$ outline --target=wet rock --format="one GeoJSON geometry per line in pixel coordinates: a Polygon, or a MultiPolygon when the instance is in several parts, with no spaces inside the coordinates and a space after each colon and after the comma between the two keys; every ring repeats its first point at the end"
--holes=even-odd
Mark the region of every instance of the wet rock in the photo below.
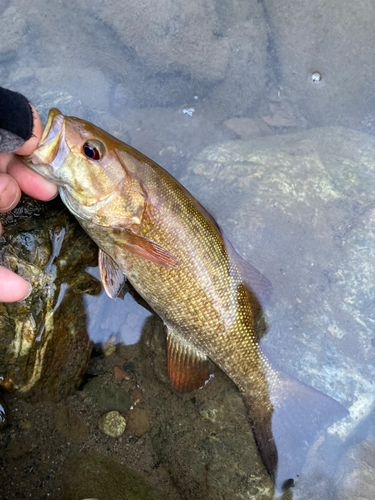
{"type": "Polygon", "coordinates": [[[262,118],[265,123],[271,127],[291,127],[297,125],[294,123],[289,119],[281,115],[277,114],[274,114],[270,116],[263,116],[262,118]]]}
{"type": "Polygon", "coordinates": [[[229,116],[240,112],[244,112],[254,105],[264,91],[266,55],[266,25],[260,5],[254,1],[243,4],[224,3],[213,0],[195,1],[182,5],[176,5],[170,0],[157,3],[155,16],[155,4],[147,0],[133,5],[130,1],[125,5],[117,0],[112,0],[104,5],[99,1],[84,2],[88,10],[107,25],[111,26],[125,46],[133,48],[139,59],[156,73],[170,74],[172,78],[181,73],[204,83],[220,82],[210,93],[214,105],[219,102],[223,112],[229,116]],[[146,24],[150,29],[143,30],[146,24]]]}
{"type": "Polygon", "coordinates": [[[110,337],[104,344],[102,347],[102,350],[105,356],[108,357],[112,355],[116,350],[116,338],[112,337],[110,337]]]}
{"type": "Polygon", "coordinates": [[[132,404],[132,398],[121,386],[109,385],[111,386],[106,385],[100,377],[96,377],[92,379],[85,385],[83,390],[85,395],[89,396],[98,407],[101,412],[108,412],[114,410],[125,414],[132,404]]]}
{"type": "Polygon", "coordinates": [[[81,415],[72,407],[68,405],[63,405],[56,410],[55,417],[55,424],[56,428],[63,437],[70,441],[84,441],[88,436],[88,428],[81,415]]]}
{"type": "Polygon", "coordinates": [[[146,410],[142,409],[135,408],[128,413],[126,421],[127,423],[127,430],[135,436],[141,436],[149,431],[150,426],[147,415],[146,410]]]}
{"type": "Polygon", "coordinates": [[[0,263],[18,273],[32,284],[33,290],[29,297],[20,303],[0,304],[0,384],[4,389],[16,391],[20,394],[36,399],[44,398],[56,400],[72,393],[80,383],[88,365],[92,348],[87,332],[82,293],[98,294],[102,286],[97,280],[86,273],[85,268],[96,261],[97,250],[94,245],[64,208],[59,200],[46,204],[24,197],[13,212],[1,215],[4,242],[0,247],[0,263]]]}
{"type": "Polygon", "coordinates": [[[337,400],[350,409],[350,415],[328,428],[326,440],[333,438],[342,443],[371,412],[375,404],[373,388],[375,352],[372,345],[374,316],[373,311],[375,270],[374,263],[374,245],[375,221],[373,199],[375,177],[372,160],[375,154],[375,143],[373,138],[355,131],[341,128],[324,128],[278,137],[257,138],[247,142],[232,142],[206,149],[190,166],[182,182],[216,219],[240,254],[264,274],[273,284],[273,296],[265,308],[268,330],[261,341],[262,350],[276,367],[337,400]]]}
{"type": "Polygon", "coordinates": [[[64,478],[63,495],[63,500],[79,500],[91,498],[118,500],[166,500],[163,494],[158,491],[142,477],[132,472],[126,467],[102,455],[96,454],[80,453],[79,455],[71,457],[65,464],[63,474],[64,478]]]}
{"type": "Polygon", "coordinates": [[[22,39],[25,34],[26,28],[26,21],[19,10],[16,5],[12,4],[2,12],[0,11],[3,28],[0,34],[0,62],[3,63],[16,58],[17,53],[22,46],[22,39]]]}
{"type": "Polygon", "coordinates": [[[158,2],[156,9],[157,15],[151,14],[156,5],[146,0],[134,6],[130,1],[125,8],[117,0],[113,0],[104,7],[99,1],[87,3],[87,7],[105,22],[113,27],[124,44],[134,48],[138,56],[158,71],[167,72],[179,70],[189,74],[194,77],[203,78],[211,80],[221,80],[224,76],[230,54],[230,48],[227,33],[228,27],[224,23],[234,24],[241,15],[250,16],[250,12],[256,12],[256,6],[251,2],[251,8],[232,10],[232,19],[227,15],[224,20],[224,12],[220,12],[213,1],[207,0],[203,3],[195,1],[188,5],[178,6],[169,1],[165,2],[158,2]],[[144,25],[150,25],[150,29],[144,30],[144,25]],[[211,16],[204,15],[209,11],[211,16]]]}
{"type": "Polygon", "coordinates": [[[111,370],[111,363],[109,359],[103,355],[101,356],[97,356],[92,358],[89,365],[86,373],[89,375],[94,376],[101,375],[111,370]]]}
{"type": "Polygon", "coordinates": [[[262,135],[261,130],[259,126],[254,119],[246,118],[232,118],[232,119],[225,121],[224,125],[237,134],[240,138],[244,140],[248,140],[256,136],[262,135]]]}
{"type": "Polygon", "coordinates": [[[133,398],[136,404],[142,401],[143,397],[143,393],[142,389],[136,389],[131,392],[132,399],[133,398]]]}
{"type": "Polygon", "coordinates": [[[27,419],[24,419],[18,423],[18,428],[24,431],[28,431],[30,429],[31,425],[31,421],[27,419]]]}
{"type": "Polygon", "coordinates": [[[127,362],[123,364],[123,369],[127,372],[133,372],[135,366],[133,362],[127,362]]]}
{"type": "Polygon", "coordinates": [[[7,427],[9,418],[8,415],[7,407],[6,407],[5,403],[1,397],[0,399],[0,431],[1,431],[7,427]]]}
{"type": "Polygon", "coordinates": [[[371,277],[375,272],[372,262],[374,212],[372,191],[375,184],[375,177],[370,158],[375,154],[375,144],[371,137],[354,131],[335,128],[313,130],[286,136],[258,138],[248,142],[232,142],[205,150],[189,167],[183,182],[197,198],[216,218],[226,234],[242,256],[265,274],[272,282],[275,301],[266,308],[269,330],[264,339],[264,346],[283,366],[344,403],[348,404],[362,393],[371,394],[367,381],[372,379],[371,364],[358,365],[357,359],[371,360],[375,354],[370,347],[372,336],[372,312],[363,313],[365,304],[370,303],[373,293],[371,277]],[[342,369],[351,381],[343,385],[337,371],[342,369]],[[329,370],[329,359],[336,359],[335,367],[329,370]],[[361,341],[350,333],[359,329],[361,341]],[[302,344],[310,341],[310,349],[305,349],[302,344]],[[364,247],[368,253],[368,259],[363,257],[364,247]],[[356,382],[350,377],[355,372],[356,382]]]}
{"type": "Polygon", "coordinates": [[[288,0],[281,3],[274,0],[265,0],[265,5],[270,23],[272,44],[275,49],[275,56],[272,61],[273,69],[277,75],[282,94],[292,103],[298,106],[300,111],[308,120],[310,126],[319,126],[328,124],[352,126],[360,121],[368,113],[374,114],[374,103],[372,90],[368,83],[375,78],[375,61],[371,49],[375,42],[373,26],[375,14],[374,5],[366,0],[362,0],[345,6],[338,0],[327,2],[320,0],[313,5],[307,0],[297,3],[293,0],[288,0]]]}
{"type": "Polygon", "coordinates": [[[340,500],[372,500],[374,496],[375,486],[375,441],[372,439],[367,439],[351,447],[344,456],[341,462],[336,483],[338,491],[337,498],[340,500]]]}
{"type": "Polygon", "coordinates": [[[125,125],[129,136],[131,145],[145,154],[151,157],[164,166],[168,165],[171,172],[177,168],[182,160],[190,160],[204,148],[206,144],[220,140],[224,141],[235,137],[230,133],[225,133],[220,127],[213,124],[206,115],[206,111],[199,99],[187,108],[196,110],[191,115],[184,113],[185,106],[179,109],[171,109],[156,107],[126,111],[125,125]],[[159,127],[162,122],[164,127],[159,127]]]}
{"type": "Polygon", "coordinates": [[[98,422],[98,426],[101,431],[107,435],[115,438],[119,437],[124,433],[126,426],[126,419],[117,411],[111,411],[101,416],[98,422]]]}
{"type": "Polygon", "coordinates": [[[115,365],[113,368],[113,379],[116,383],[117,382],[124,380],[127,376],[126,372],[124,371],[122,367],[115,365]]]}
{"type": "Polygon", "coordinates": [[[5,457],[9,460],[21,460],[25,457],[29,455],[33,448],[33,445],[30,439],[20,438],[14,435],[12,435],[7,444],[5,451],[5,457]]]}

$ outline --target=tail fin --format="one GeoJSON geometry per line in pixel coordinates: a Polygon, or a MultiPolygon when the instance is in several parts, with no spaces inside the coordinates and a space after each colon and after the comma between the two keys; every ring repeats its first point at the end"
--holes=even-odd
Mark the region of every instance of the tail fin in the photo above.
{"type": "Polygon", "coordinates": [[[290,377],[283,373],[272,370],[272,373],[267,373],[270,406],[262,409],[259,401],[255,401],[251,392],[243,394],[259,451],[264,464],[269,474],[274,481],[277,490],[284,491],[293,485],[301,471],[307,456],[310,447],[317,437],[329,426],[334,422],[346,416],[348,412],[342,405],[328,396],[290,377]]]}

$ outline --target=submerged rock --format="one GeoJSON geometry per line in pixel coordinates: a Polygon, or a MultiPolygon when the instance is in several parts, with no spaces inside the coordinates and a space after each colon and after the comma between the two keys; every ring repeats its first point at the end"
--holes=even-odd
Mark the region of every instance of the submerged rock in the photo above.
{"type": "Polygon", "coordinates": [[[344,456],[340,466],[337,483],[338,495],[338,500],[371,500],[374,498],[375,484],[375,443],[374,439],[367,439],[351,447],[344,456]]]}
{"type": "Polygon", "coordinates": [[[88,427],[85,422],[81,415],[70,405],[61,405],[57,410],[55,414],[55,426],[59,433],[69,441],[85,441],[89,435],[88,427]]]}
{"type": "Polygon", "coordinates": [[[131,472],[127,467],[116,462],[102,455],[90,453],[82,453],[72,457],[65,463],[64,471],[63,500],[79,500],[93,498],[101,500],[167,500],[165,496],[157,490],[142,477],[131,472]]]}
{"type": "MultiPolygon", "coordinates": [[[[374,251],[375,217],[374,201],[375,175],[373,164],[375,145],[373,138],[355,131],[341,128],[324,128],[278,137],[256,138],[248,142],[236,141],[208,148],[189,164],[187,173],[182,182],[216,219],[241,255],[263,273],[273,284],[273,296],[265,308],[268,330],[261,341],[262,349],[274,366],[337,400],[350,410],[350,415],[328,429],[326,443],[337,440],[335,447],[345,446],[348,438],[375,406],[373,386],[375,353],[373,346],[375,259],[374,251]]],[[[300,494],[297,487],[294,492],[297,498],[306,498],[300,494]]]]}
{"type": "Polygon", "coordinates": [[[132,406],[132,398],[122,387],[115,385],[109,385],[99,376],[90,380],[84,387],[83,392],[84,396],[89,396],[98,407],[101,412],[117,411],[123,413],[124,413],[132,406]]]}
{"type": "Polygon", "coordinates": [[[124,433],[126,426],[126,419],[117,411],[110,411],[99,418],[98,425],[99,429],[107,435],[114,438],[120,437],[124,433]]]}
{"type": "Polygon", "coordinates": [[[0,303],[0,386],[37,399],[44,398],[57,400],[72,393],[80,383],[89,363],[92,345],[87,334],[82,293],[98,294],[102,286],[97,280],[84,271],[87,266],[96,265],[97,254],[95,245],[63,207],[59,200],[46,204],[24,197],[19,205],[10,213],[1,215],[3,230],[0,252],[0,263],[21,275],[33,285],[32,294],[26,299],[17,303],[0,303]]]}
{"type": "Polygon", "coordinates": [[[208,148],[189,164],[188,171],[182,182],[212,214],[241,255],[263,273],[272,283],[273,295],[265,310],[269,330],[262,340],[262,346],[266,353],[278,366],[348,406],[361,396],[373,394],[371,381],[374,377],[375,351],[372,346],[374,313],[373,309],[375,272],[374,259],[374,215],[373,194],[375,187],[375,173],[373,166],[375,143],[370,136],[341,128],[323,128],[285,136],[259,138],[246,142],[236,141],[208,148]]]}
{"type": "Polygon", "coordinates": [[[293,0],[286,0],[281,3],[276,0],[265,0],[264,4],[266,9],[270,26],[270,36],[274,49],[272,69],[278,77],[278,81],[283,94],[290,103],[296,104],[312,126],[339,124],[352,126],[362,120],[367,113],[371,116],[374,112],[374,101],[372,87],[369,82],[373,81],[375,74],[375,61],[372,50],[375,40],[373,25],[375,13],[374,4],[365,0],[344,4],[339,0],[319,0],[312,5],[308,0],[303,0],[297,3],[293,0]]]}
{"type": "Polygon", "coordinates": [[[128,413],[127,418],[127,430],[135,436],[141,436],[149,431],[150,426],[147,414],[145,410],[141,409],[135,408],[128,413]]]}

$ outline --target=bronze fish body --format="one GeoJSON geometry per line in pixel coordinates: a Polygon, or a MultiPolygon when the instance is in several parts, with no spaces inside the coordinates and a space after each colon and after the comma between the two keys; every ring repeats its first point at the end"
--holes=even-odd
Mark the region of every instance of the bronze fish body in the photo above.
{"type": "Polygon", "coordinates": [[[184,392],[201,387],[210,374],[210,360],[218,365],[235,383],[243,395],[261,457],[271,477],[280,485],[300,472],[300,464],[295,457],[284,462],[280,453],[298,433],[305,436],[303,427],[310,417],[310,429],[319,429],[329,416],[343,416],[342,407],[330,398],[300,384],[273,369],[261,351],[255,329],[255,318],[260,309],[260,302],[270,294],[270,284],[259,272],[243,261],[227,240],[211,216],[178,181],[157,164],[121,141],[89,123],[73,117],[66,117],[55,109],[50,111],[44,134],[36,151],[26,162],[29,166],[57,184],[63,201],[100,248],[99,265],[103,284],[109,296],[115,299],[120,292],[125,277],[163,320],[167,331],[167,348],[168,370],[172,385],[177,391],[184,392]],[[311,413],[311,408],[319,406],[318,419],[311,413]],[[294,421],[291,413],[298,415],[294,421]]]}

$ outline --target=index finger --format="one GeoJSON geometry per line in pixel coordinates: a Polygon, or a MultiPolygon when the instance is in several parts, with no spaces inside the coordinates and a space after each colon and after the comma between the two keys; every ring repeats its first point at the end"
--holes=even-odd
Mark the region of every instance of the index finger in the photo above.
{"type": "Polygon", "coordinates": [[[48,181],[39,174],[32,170],[15,157],[8,164],[7,172],[15,178],[21,190],[28,195],[40,200],[47,201],[54,198],[57,194],[58,190],[56,185],[48,181]]]}

